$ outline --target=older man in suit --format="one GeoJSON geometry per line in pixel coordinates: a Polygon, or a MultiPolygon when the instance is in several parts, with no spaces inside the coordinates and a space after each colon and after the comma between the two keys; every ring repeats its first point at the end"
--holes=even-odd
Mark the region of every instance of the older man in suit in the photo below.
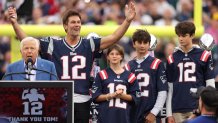
{"type": "Polygon", "coordinates": [[[22,56],[23,59],[14,63],[9,65],[7,68],[7,70],[4,77],[2,78],[5,80],[27,80],[31,81],[40,80],[58,80],[57,75],[55,67],[53,63],[49,61],[38,58],[39,49],[39,45],[40,45],[38,40],[32,37],[27,37],[22,40],[20,45],[20,49],[22,56]]]}

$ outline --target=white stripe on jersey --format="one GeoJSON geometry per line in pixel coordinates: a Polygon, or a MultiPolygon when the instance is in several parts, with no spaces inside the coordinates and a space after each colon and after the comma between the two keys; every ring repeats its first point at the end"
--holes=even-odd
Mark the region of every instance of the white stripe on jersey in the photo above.
{"type": "Polygon", "coordinates": [[[49,43],[47,53],[51,55],[53,54],[54,47],[54,43],[52,38],[51,37],[49,43]]]}
{"type": "Polygon", "coordinates": [[[90,45],[93,53],[95,50],[95,44],[93,38],[92,37],[88,40],[90,40],[90,45]]]}
{"type": "Polygon", "coordinates": [[[159,64],[157,63],[161,61],[159,59],[155,59],[155,61],[152,67],[152,69],[156,69],[158,66],[159,64]]]}
{"type": "Polygon", "coordinates": [[[126,70],[130,71],[129,65],[127,64],[124,65],[124,66],[126,70]]]}
{"type": "Polygon", "coordinates": [[[134,81],[135,75],[133,74],[131,74],[128,80],[129,83],[132,83],[133,79],[134,81]]]}
{"type": "Polygon", "coordinates": [[[102,77],[103,80],[107,79],[107,77],[105,71],[104,70],[99,73],[101,74],[103,78],[102,77]]]}
{"type": "Polygon", "coordinates": [[[206,58],[209,56],[209,52],[208,51],[204,51],[203,56],[201,59],[201,60],[206,62],[206,58]]]}

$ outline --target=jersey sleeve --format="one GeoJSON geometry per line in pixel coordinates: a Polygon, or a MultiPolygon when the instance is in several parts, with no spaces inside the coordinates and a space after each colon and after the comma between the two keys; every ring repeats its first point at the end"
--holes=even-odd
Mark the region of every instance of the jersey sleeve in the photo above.
{"type": "Polygon", "coordinates": [[[102,83],[101,85],[102,81],[101,78],[99,73],[98,73],[92,86],[92,98],[95,103],[96,98],[100,95],[102,94],[102,83]]]}
{"type": "Polygon", "coordinates": [[[211,56],[210,54],[209,56],[204,69],[205,69],[204,74],[205,80],[214,79],[215,78],[214,67],[211,56]]]}
{"type": "Polygon", "coordinates": [[[52,45],[53,43],[51,37],[47,37],[39,39],[40,43],[40,52],[44,53],[48,53],[48,52],[49,47],[54,46],[52,45]]]}
{"type": "Polygon", "coordinates": [[[173,78],[174,80],[173,76],[174,78],[174,74],[173,71],[174,73],[173,63],[168,63],[167,61],[166,70],[166,78],[168,82],[173,82],[174,81],[173,78]]]}
{"type": "Polygon", "coordinates": [[[167,82],[166,72],[163,62],[161,62],[158,67],[157,74],[157,85],[158,91],[167,91],[168,87],[167,82]]]}
{"type": "Polygon", "coordinates": [[[90,38],[90,43],[91,49],[94,54],[95,59],[96,58],[100,58],[101,54],[102,56],[102,51],[100,51],[100,48],[101,38],[90,38]]]}
{"type": "MultiPolygon", "coordinates": [[[[140,94],[139,85],[137,80],[134,74],[134,81],[129,82],[129,86],[130,88],[128,93],[132,96],[133,101],[131,101],[135,104],[137,104],[139,101],[140,94]]],[[[132,73],[133,74],[132,72],[130,75],[130,77],[132,73]]]]}

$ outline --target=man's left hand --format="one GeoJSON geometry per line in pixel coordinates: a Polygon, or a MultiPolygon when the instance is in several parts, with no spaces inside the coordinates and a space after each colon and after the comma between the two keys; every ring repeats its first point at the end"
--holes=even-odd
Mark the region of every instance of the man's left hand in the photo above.
{"type": "Polygon", "coordinates": [[[126,20],[129,22],[131,22],[134,18],[136,14],[136,12],[134,2],[135,1],[131,0],[128,5],[125,6],[125,12],[126,20]]]}

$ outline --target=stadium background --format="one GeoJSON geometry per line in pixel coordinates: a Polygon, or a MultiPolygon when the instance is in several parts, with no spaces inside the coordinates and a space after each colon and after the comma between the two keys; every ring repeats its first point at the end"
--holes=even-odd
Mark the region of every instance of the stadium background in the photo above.
{"type": "MultiPolygon", "coordinates": [[[[104,36],[112,33],[123,20],[125,17],[123,12],[125,4],[128,3],[128,0],[0,0],[0,79],[3,75],[7,65],[20,59],[21,57],[19,49],[19,40],[18,42],[12,27],[7,19],[7,6],[16,6],[19,19],[19,22],[24,30],[28,35],[36,37],[51,36],[66,36],[61,23],[61,17],[64,11],[69,8],[73,8],[79,11],[82,17],[82,21],[83,25],[81,31],[81,36],[87,36],[87,33],[94,32],[102,36],[104,36]]],[[[147,29],[151,33],[158,37],[158,44],[155,50],[155,56],[165,61],[168,54],[172,52],[174,47],[178,45],[177,38],[175,38],[174,26],[180,21],[193,21],[197,28],[194,43],[198,43],[199,37],[204,33],[210,33],[214,38],[216,46],[212,49],[214,62],[216,67],[218,56],[217,46],[218,42],[218,0],[135,0],[137,14],[125,36],[119,42],[125,49],[125,58],[124,63],[135,56],[134,50],[132,46],[131,38],[129,38],[137,28],[147,29]]],[[[215,73],[217,76],[218,71],[215,66],[215,73]]]]}
{"type": "MultiPolygon", "coordinates": [[[[94,32],[101,36],[104,36],[112,33],[123,20],[125,17],[123,11],[123,9],[128,0],[0,0],[0,80],[3,75],[8,64],[9,64],[21,59],[19,48],[19,42],[16,37],[12,27],[7,19],[7,7],[12,6],[16,7],[18,12],[19,22],[26,33],[31,36],[37,37],[52,36],[65,36],[65,33],[61,23],[61,16],[66,9],[73,8],[81,12],[83,25],[81,31],[81,35],[85,37],[90,33],[94,32]]],[[[217,66],[218,60],[218,51],[217,47],[218,41],[218,0],[135,0],[136,2],[137,15],[131,25],[125,36],[119,42],[125,49],[125,58],[124,63],[133,58],[135,54],[130,37],[135,30],[139,28],[146,29],[158,38],[158,45],[154,52],[156,57],[166,62],[166,57],[173,52],[173,48],[178,45],[178,42],[174,30],[174,26],[181,21],[193,21],[197,28],[196,37],[193,41],[193,43],[197,44],[200,36],[204,33],[210,33],[214,38],[215,46],[212,50],[215,67],[216,80],[218,83],[218,70],[217,66]]],[[[102,69],[105,66],[101,64],[102,69]]],[[[100,60],[104,62],[104,59],[100,60]]]]}

